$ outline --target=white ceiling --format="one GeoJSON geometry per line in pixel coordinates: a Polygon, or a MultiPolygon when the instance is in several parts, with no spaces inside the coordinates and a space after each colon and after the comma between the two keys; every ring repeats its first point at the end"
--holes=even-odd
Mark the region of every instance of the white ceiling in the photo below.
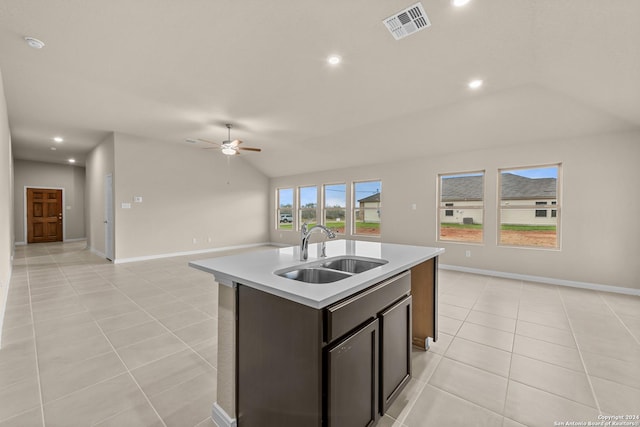
{"type": "Polygon", "coordinates": [[[472,0],[465,8],[454,8],[448,0],[423,0],[423,5],[433,26],[396,42],[381,21],[414,1],[352,0],[299,1],[175,0],[46,1],[0,0],[0,65],[5,89],[15,158],[61,162],[74,155],[82,165],[86,153],[112,131],[154,138],[160,143],[182,144],[187,151],[200,148],[183,141],[187,138],[226,139],[226,122],[236,125],[231,136],[263,149],[263,153],[243,153],[243,158],[270,177],[482,148],[640,129],[640,0],[472,0]],[[22,38],[32,36],[47,43],[41,51],[28,47],[22,38]],[[481,77],[486,84],[475,93],[466,87],[468,80],[481,77]],[[344,59],[337,68],[326,64],[327,55],[335,53],[344,59]],[[56,134],[66,138],[55,153],[49,149],[56,134]]]}

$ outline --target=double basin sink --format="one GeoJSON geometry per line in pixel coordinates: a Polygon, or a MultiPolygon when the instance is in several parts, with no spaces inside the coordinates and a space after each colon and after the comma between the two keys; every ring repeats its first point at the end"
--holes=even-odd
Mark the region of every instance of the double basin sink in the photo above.
{"type": "Polygon", "coordinates": [[[273,273],[282,277],[307,283],[319,284],[335,282],[372,269],[388,263],[388,260],[362,257],[346,256],[341,256],[311,263],[300,265],[277,271],[273,273]]]}

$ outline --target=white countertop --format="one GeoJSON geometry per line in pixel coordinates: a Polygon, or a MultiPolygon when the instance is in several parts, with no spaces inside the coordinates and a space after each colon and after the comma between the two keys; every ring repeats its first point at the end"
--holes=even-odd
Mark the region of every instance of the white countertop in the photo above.
{"type": "Polygon", "coordinates": [[[322,284],[311,284],[278,276],[273,272],[304,264],[309,264],[326,259],[320,257],[320,244],[309,244],[308,255],[308,261],[300,261],[300,250],[298,246],[271,249],[190,262],[190,266],[212,274],[220,285],[234,286],[234,282],[242,284],[315,308],[322,308],[414,266],[444,253],[443,248],[347,240],[331,240],[326,243],[327,259],[346,255],[387,260],[386,264],[335,282],[322,284]]]}

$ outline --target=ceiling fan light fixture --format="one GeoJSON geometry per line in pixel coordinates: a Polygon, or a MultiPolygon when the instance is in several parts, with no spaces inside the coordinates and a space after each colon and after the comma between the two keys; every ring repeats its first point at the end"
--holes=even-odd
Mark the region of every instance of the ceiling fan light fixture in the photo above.
{"type": "Polygon", "coordinates": [[[223,146],[221,151],[222,151],[223,154],[228,155],[234,155],[236,154],[236,150],[233,148],[229,146],[223,146]]]}

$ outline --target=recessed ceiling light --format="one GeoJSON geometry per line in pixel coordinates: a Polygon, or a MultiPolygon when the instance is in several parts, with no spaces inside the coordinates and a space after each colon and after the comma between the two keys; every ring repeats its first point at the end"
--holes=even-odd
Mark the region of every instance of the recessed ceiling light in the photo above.
{"type": "Polygon", "coordinates": [[[77,161],[73,158],[71,158],[67,160],[69,161],[67,162],[71,163],[75,163],[77,161]]]}
{"type": "Polygon", "coordinates": [[[464,6],[470,2],[470,0],[452,0],[452,5],[456,7],[460,7],[464,6]]]}
{"type": "Polygon", "coordinates": [[[64,141],[65,140],[61,137],[57,136],[53,138],[54,141],[58,143],[60,143],[64,141]]]}
{"type": "Polygon", "coordinates": [[[50,147],[51,152],[52,151],[56,151],[58,149],[55,147],[50,147]]]}
{"type": "Polygon", "coordinates": [[[337,55],[332,55],[327,58],[327,61],[329,64],[334,66],[339,64],[341,61],[341,57],[337,55]]]}
{"type": "Polygon", "coordinates": [[[471,89],[475,89],[473,90],[480,88],[483,84],[483,80],[479,79],[473,79],[475,80],[471,80],[468,84],[468,87],[471,89]]]}
{"type": "Polygon", "coordinates": [[[32,37],[24,37],[24,39],[29,46],[36,49],[41,49],[45,46],[44,42],[32,37]]]}

